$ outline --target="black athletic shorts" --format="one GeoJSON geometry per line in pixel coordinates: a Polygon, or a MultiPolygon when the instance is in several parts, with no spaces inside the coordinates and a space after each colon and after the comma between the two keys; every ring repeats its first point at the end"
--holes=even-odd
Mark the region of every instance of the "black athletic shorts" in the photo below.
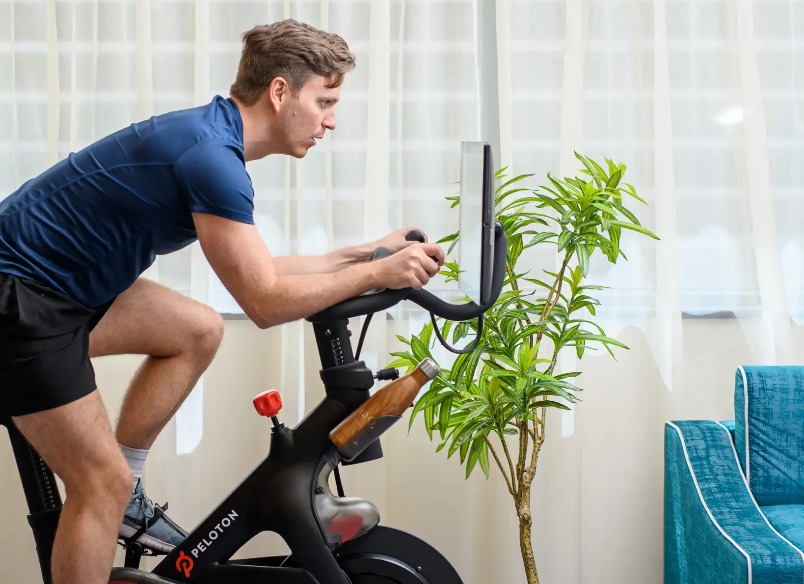
{"type": "Polygon", "coordinates": [[[47,410],[69,403],[87,395],[95,389],[95,377],[88,353],[89,333],[97,324],[111,305],[114,299],[97,308],[89,308],[59,292],[31,280],[0,273],[0,417],[22,415],[47,410]]]}

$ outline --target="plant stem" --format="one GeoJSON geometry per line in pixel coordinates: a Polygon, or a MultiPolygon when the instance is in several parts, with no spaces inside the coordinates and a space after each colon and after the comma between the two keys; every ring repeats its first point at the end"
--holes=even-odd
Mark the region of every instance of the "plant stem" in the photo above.
{"type": "Polygon", "coordinates": [[[509,493],[515,496],[515,491],[511,481],[508,476],[508,475],[504,469],[503,465],[487,435],[483,437],[483,438],[487,445],[505,480],[509,493]]]}
{"type": "Polygon", "coordinates": [[[541,431],[538,440],[534,442],[530,465],[528,469],[527,476],[532,480],[535,475],[538,461],[538,457],[545,438],[545,433],[544,433],[546,421],[546,408],[541,408],[541,425],[540,423],[541,431]]]}
{"type": "MultiPolygon", "coordinates": [[[[519,292],[519,287],[516,280],[514,271],[512,266],[506,261],[506,271],[511,281],[510,285],[513,291],[519,292]]],[[[517,319],[523,328],[527,328],[531,323],[532,324],[526,313],[524,319],[517,319]]],[[[516,301],[516,307],[521,310],[525,307],[518,298],[516,301]]],[[[529,338],[531,347],[534,347],[532,334],[529,338]]],[[[536,355],[534,358],[538,356],[538,350],[536,355]]]]}
{"type": "Polygon", "coordinates": [[[528,427],[528,423],[527,419],[522,419],[519,423],[518,427],[519,433],[519,455],[517,465],[517,476],[519,480],[519,484],[522,485],[524,481],[524,476],[529,438],[528,427]]]}
{"type": "Polygon", "coordinates": [[[514,494],[521,488],[521,484],[517,481],[518,477],[515,472],[514,467],[512,461],[511,455],[504,437],[504,433],[500,433],[500,438],[501,442],[509,467],[511,474],[512,489],[514,494]]]}
{"type": "Polygon", "coordinates": [[[516,512],[519,520],[520,542],[520,548],[528,584],[539,584],[538,574],[535,559],[533,552],[532,535],[531,492],[531,484],[528,482],[523,484],[518,496],[515,499],[516,512]]]}
{"type": "MultiPolygon", "coordinates": [[[[572,251],[568,251],[566,255],[556,279],[556,283],[549,293],[543,310],[538,321],[545,322],[547,318],[552,310],[558,302],[563,284],[563,277],[572,255],[572,251]]],[[[541,341],[543,334],[543,328],[537,334],[537,344],[541,341]]]]}

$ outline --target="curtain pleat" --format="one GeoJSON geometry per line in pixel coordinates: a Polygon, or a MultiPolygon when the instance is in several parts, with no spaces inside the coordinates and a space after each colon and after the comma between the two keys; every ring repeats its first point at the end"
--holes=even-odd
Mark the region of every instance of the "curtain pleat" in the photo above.
{"type": "Polygon", "coordinates": [[[672,390],[679,389],[683,374],[681,368],[683,355],[681,306],[680,297],[677,222],[678,212],[676,204],[671,94],[670,90],[669,57],[667,33],[667,0],[657,0],[654,4],[654,55],[653,114],[655,181],[653,201],[656,211],[656,232],[663,234],[657,245],[656,278],[656,333],[652,336],[657,363],[667,387],[672,390]]]}
{"type": "Polygon", "coordinates": [[[744,135],[747,187],[758,283],[762,317],[761,335],[751,335],[755,351],[762,362],[776,362],[786,364],[794,364],[793,340],[784,287],[784,280],[779,277],[782,273],[770,176],[768,134],[764,104],[762,99],[754,31],[754,3],[749,0],[735,2],[740,79],[744,114],[744,135]]]}
{"type": "Polygon", "coordinates": [[[58,45],[59,41],[56,17],[56,5],[55,0],[47,0],[47,7],[47,105],[47,141],[48,163],[52,165],[56,163],[59,157],[59,130],[61,113],[60,102],[59,50],[58,45]]]}
{"type": "Polygon", "coordinates": [[[11,130],[9,138],[11,149],[10,157],[12,165],[12,182],[16,184],[20,183],[20,174],[16,151],[19,140],[19,112],[17,102],[16,79],[17,75],[16,64],[15,36],[15,27],[16,23],[15,14],[15,1],[11,0],[8,5],[8,11],[9,43],[11,50],[10,94],[10,112],[11,116],[10,125],[11,130]]]}

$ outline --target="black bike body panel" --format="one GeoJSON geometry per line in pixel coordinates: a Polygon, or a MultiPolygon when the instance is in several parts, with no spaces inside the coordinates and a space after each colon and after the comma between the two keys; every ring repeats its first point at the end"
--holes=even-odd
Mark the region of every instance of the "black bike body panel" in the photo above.
{"type": "Polygon", "coordinates": [[[108,584],[180,584],[176,581],[147,572],[140,570],[128,568],[113,568],[108,584]]]}
{"type": "Polygon", "coordinates": [[[378,526],[367,535],[344,544],[336,553],[339,563],[355,584],[421,584],[463,584],[460,576],[445,557],[424,541],[406,532],[383,526],[378,526]],[[375,579],[360,580],[361,574],[382,576],[383,573],[388,575],[385,580],[375,579]],[[400,563],[412,568],[413,573],[403,567],[400,563]]]}
{"type": "Polygon", "coordinates": [[[294,429],[285,428],[273,433],[269,455],[210,515],[188,534],[187,538],[159,563],[153,572],[184,582],[197,582],[207,567],[224,563],[257,533],[272,530],[281,536],[308,572],[322,584],[351,584],[337,565],[314,512],[315,482],[322,464],[327,460],[332,449],[328,433],[348,414],[342,403],[327,397],[294,429]]]}
{"type": "Polygon", "coordinates": [[[343,561],[342,566],[354,583],[361,584],[359,578],[368,578],[372,584],[379,581],[386,582],[392,582],[396,584],[431,584],[416,568],[395,557],[384,554],[365,554],[343,561]]]}
{"type": "Polygon", "coordinates": [[[193,582],[199,584],[324,584],[316,579],[307,572],[299,568],[268,567],[238,563],[210,567],[193,582]]]}
{"type": "MultiPolygon", "coordinates": [[[[462,580],[446,558],[424,541],[408,533],[396,529],[379,526],[366,535],[346,543],[335,551],[335,556],[340,566],[354,584],[463,584],[462,580]]],[[[298,563],[295,557],[275,556],[271,557],[237,560],[236,563],[254,566],[276,566],[280,565],[297,567],[298,563]]],[[[270,570],[266,569],[264,582],[274,584],[284,584],[284,581],[269,578],[270,570]]]]}

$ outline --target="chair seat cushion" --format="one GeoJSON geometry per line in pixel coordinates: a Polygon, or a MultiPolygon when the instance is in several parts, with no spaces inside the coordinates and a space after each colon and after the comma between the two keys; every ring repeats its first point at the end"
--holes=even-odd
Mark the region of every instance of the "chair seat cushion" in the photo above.
{"type": "Polygon", "coordinates": [[[804,505],[796,504],[789,505],[779,505],[762,507],[762,510],[773,527],[785,538],[799,550],[804,550],[804,505]]]}

